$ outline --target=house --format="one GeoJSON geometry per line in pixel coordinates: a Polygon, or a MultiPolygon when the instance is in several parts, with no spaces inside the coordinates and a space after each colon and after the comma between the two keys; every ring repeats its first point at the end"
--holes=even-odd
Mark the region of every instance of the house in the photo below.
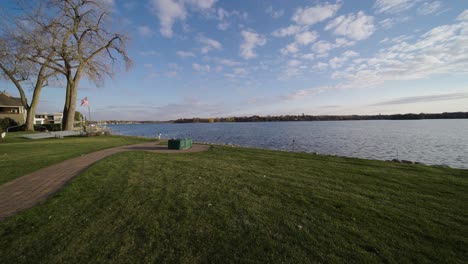
{"type": "Polygon", "coordinates": [[[9,118],[13,119],[14,120],[20,125],[24,124],[26,121],[26,116],[27,114],[25,109],[22,103],[20,98],[13,97],[8,94],[9,93],[4,92],[0,92],[0,119],[9,118]]]}
{"type": "Polygon", "coordinates": [[[60,124],[62,121],[63,117],[63,113],[59,112],[60,113],[56,113],[50,114],[46,113],[36,114],[34,119],[34,123],[35,125],[52,124],[60,124]]]}

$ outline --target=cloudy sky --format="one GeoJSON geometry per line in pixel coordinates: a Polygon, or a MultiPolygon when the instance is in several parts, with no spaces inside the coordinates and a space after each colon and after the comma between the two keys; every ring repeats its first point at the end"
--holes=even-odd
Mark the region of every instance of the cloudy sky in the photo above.
{"type": "MultiPolygon", "coordinates": [[[[135,65],[128,71],[118,71],[114,79],[109,79],[99,88],[85,81],[80,84],[79,98],[88,97],[94,119],[147,120],[166,120],[187,117],[211,117],[251,115],[312,114],[381,114],[420,112],[468,111],[468,0],[342,0],[338,1],[298,0],[139,0],[107,0],[112,6],[113,28],[131,35],[129,53],[135,65]]],[[[45,88],[38,111],[57,112],[63,108],[64,89],[58,85],[45,88]]],[[[17,95],[13,85],[4,80],[0,82],[0,89],[17,95]]]]}

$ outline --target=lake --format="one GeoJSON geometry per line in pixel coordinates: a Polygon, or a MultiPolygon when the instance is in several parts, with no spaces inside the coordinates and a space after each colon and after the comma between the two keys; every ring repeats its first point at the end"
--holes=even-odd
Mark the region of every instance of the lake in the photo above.
{"type": "Polygon", "coordinates": [[[191,138],[197,142],[204,142],[220,144],[230,144],[258,148],[326,154],[372,159],[386,160],[397,159],[415,161],[435,165],[446,165],[457,168],[468,168],[468,119],[446,119],[444,120],[396,120],[346,121],[279,122],[227,123],[148,124],[114,125],[108,125],[114,134],[118,134],[151,137],[156,137],[158,133],[162,133],[162,138],[191,138]]]}

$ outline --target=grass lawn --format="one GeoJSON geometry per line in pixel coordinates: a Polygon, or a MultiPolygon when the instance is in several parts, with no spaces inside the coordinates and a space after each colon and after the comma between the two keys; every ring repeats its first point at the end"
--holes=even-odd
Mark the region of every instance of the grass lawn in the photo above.
{"type": "Polygon", "coordinates": [[[404,263],[408,262],[465,263],[468,259],[468,170],[460,170],[336,157],[215,146],[209,152],[186,154],[160,154],[144,152],[132,152],[120,153],[97,163],[46,202],[0,223],[0,259],[5,263],[161,263],[165,262],[188,263],[240,263],[383,262],[404,263]]]}
{"type": "Polygon", "coordinates": [[[70,158],[99,150],[116,146],[139,143],[149,141],[147,139],[132,137],[117,136],[85,137],[66,137],[62,139],[45,139],[35,140],[27,139],[20,137],[26,132],[9,133],[4,141],[0,143],[0,185],[15,178],[70,158]]]}

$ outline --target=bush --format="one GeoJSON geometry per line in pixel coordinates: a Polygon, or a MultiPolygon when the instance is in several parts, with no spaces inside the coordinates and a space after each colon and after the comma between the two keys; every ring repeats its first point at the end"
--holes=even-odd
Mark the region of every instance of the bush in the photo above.
{"type": "Polygon", "coordinates": [[[62,124],[45,124],[47,125],[43,125],[48,129],[46,130],[53,131],[61,131],[62,126],[60,125],[62,124]]]}
{"type": "Polygon", "coordinates": [[[6,131],[8,127],[16,126],[19,124],[16,121],[10,118],[3,118],[5,119],[0,119],[0,128],[4,131],[6,131]]]}
{"type": "Polygon", "coordinates": [[[51,131],[61,131],[61,124],[44,124],[42,125],[35,125],[34,128],[37,131],[42,131],[46,130],[51,131]]]}
{"type": "Polygon", "coordinates": [[[107,131],[99,131],[87,132],[87,134],[85,134],[89,137],[102,136],[107,136],[111,135],[111,132],[106,130],[107,131]]]}

